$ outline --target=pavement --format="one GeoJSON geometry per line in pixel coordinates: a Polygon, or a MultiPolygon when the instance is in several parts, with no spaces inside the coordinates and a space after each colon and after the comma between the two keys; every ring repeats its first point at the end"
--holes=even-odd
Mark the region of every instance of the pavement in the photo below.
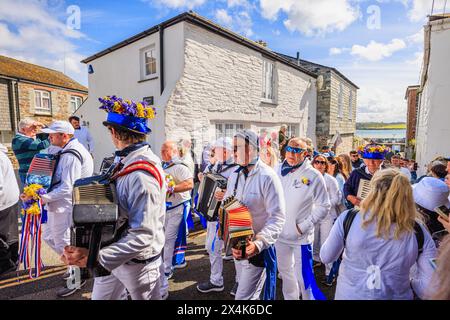
{"type": "MultiPolygon", "coordinates": [[[[235,298],[229,294],[234,284],[235,271],[233,261],[224,261],[224,268],[225,290],[222,292],[213,292],[204,294],[197,291],[196,286],[198,282],[208,281],[209,277],[210,267],[208,255],[205,249],[206,230],[201,229],[201,225],[197,224],[195,230],[189,234],[188,241],[188,248],[186,254],[187,267],[183,269],[176,269],[173,277],[169,281],[170,290],[168,300],[232,300],[235,298]]],[[[23,271],[6,274],[0,276],[0,300],[90,300],[93,282],[93,279],[88,280],[85,286],[70,297],[62,298],[58,298],[56,295],[57,290],[66,283],[61,276],[66,270],[55,253],[43,242],[42,252],[43,260],[45,267],[41,275],[38,279],[29,279],[27,272],[23,271]]],[[[325,279],[323,266],[315,269],[316,277],[319,287],[328,299],[334,298],[335,287],[326,287],[320,283],[325,279]]],[[[277,299],[282,301],[281,280],[277,280],[277,299]]]]}

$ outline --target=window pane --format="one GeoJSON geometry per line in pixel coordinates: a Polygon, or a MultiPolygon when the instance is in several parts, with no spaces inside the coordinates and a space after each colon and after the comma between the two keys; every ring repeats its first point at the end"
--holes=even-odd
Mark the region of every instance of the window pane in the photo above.
{"type": "Polygon", "coordinates": [[[42,100],[42,107],[45,109],[50,109],[50,103],[49,99],[45,98],[43,99],[42,100]]]}
{"type": "Polygon", "coordinates": [[[35,108],[41,108],[41,93],[37,91],[35,91],[35,108]]]}

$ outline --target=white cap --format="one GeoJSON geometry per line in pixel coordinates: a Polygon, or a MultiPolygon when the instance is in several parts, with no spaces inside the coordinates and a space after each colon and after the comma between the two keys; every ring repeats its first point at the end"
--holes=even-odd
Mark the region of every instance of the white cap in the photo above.
{"type": "Polygon", "coordinates": [[[231,138],[227,137],[221,137],[214,142],[213,147],[216,148],[222,148],[233,151],[233,146],[231,138]]]}
{"type": "Polygon", "coordinates": [[[444,205],[449,206],[449,200],[448,202],[449,193],[449,189],[447,185],[441,180],[437,178],[431,177],[425,177],[418,183],[413,185],[413,194],[415,203],[428,210],[433,211],[437,207],[444,205]]]}
{"type": "Polygon", "coordinates": [[[43,128],[41,131],[45,133],[57,133],[74,134],[75,130],[73,127],[69,122],[65,121],[55,121],[47,128],[43,128]]]}

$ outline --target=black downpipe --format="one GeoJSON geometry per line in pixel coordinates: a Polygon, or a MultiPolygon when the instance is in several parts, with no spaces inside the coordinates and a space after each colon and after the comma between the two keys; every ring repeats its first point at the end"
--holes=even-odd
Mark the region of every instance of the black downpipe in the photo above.
{"type": "Polygon", "coordinates": [[[159,27],[160,53],[160,80],[161,96],[164,90],[164,28],[161,24],[159,27]]]}
{"type": "Polygon", "coordinates": [[[21,119],[20,118],[20,114],[19,99],[20,101],[18,86],[18,82],[17,82],[13,85],[15,85],[15,95],[16,111],[16,115],[17,123],[19,123],[21,119]]]}
{"type": "Polygon", "coordinates": [[[17,127],[16,126],[16,116],[14,100],[14,91],[13,82],[14,81],[10,80],[8,82],[8,91],[9,105],[10,117],[11,125],[11,129],[14,135],[16,132],[17,127]]]}

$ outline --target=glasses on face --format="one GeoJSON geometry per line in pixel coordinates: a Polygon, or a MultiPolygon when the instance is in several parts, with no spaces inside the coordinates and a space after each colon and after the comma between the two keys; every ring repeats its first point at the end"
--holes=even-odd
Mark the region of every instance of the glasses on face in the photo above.
{"type": "Polygon", "coordinates": [[[358,155],[351,155],[352,158],[358,158],[358,155]]]}
{"type": "Polygon", "coordinates": [[[326,162],[324,161],[316,160],[315,159],[314,164],[322,165],[326,165],[326,162]]]}
{"type": "Polygon", "coordinates": [[[286,148],[286,152],[296,153],[300,153],[306,150],[303,150],[305,149],[295,147],[287,146],[286,148]]]}

